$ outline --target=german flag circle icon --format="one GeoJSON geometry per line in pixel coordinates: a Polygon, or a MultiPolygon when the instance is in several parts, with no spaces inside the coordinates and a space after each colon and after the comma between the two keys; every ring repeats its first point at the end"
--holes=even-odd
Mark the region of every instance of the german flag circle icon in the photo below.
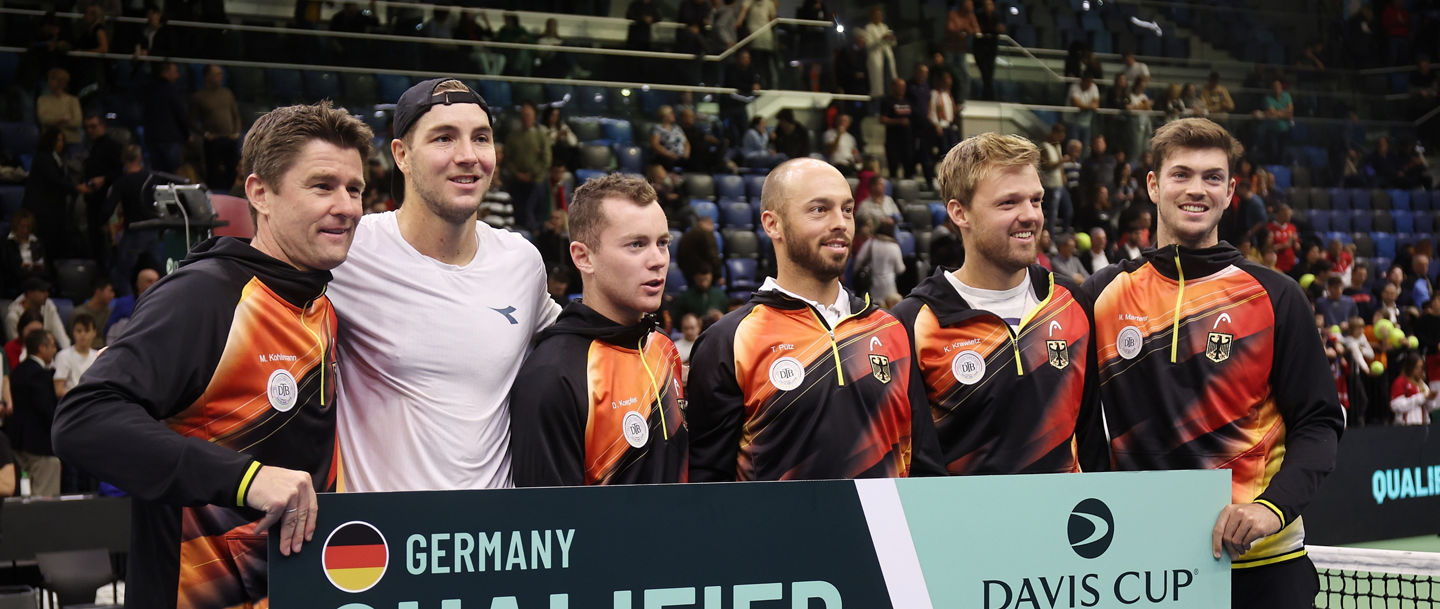
{"type": "Polygon", "coordinates": [[[382,534],[371,524],[361,521],[351,521],[341,525],[331,532],[324,544],[322,561],[326,576],[332,584],[341,590],[352,593],[364,592],[378,583],[384,574],[388,565],[388,546],[382,534]]]}

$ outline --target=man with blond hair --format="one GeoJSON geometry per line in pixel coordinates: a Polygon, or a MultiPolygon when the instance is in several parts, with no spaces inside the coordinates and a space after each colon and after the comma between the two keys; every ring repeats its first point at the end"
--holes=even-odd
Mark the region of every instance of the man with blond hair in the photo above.
{"type": "Polygon", "coordinates": [[[1230,244],[1218,240],[1217,227],[1236,187],[1231,171],[1244,149],[1225,129],[1205,118],[1187,118],[1160,127],[1150,143],[1156,169],[1147,175],[1147,186],[1158,213],[1157,247],[1140,257],[1097,270],[1083,287],[1095,300],[1096,352],[1114,467],[1121,470],[1228,469],[1232,471],[1232,503],[1223,508],[1211,533],[1214,559],[1228,551],[1232,560],[1232,607],[1310,608],[1318,589],[1315,567],[1306,556],[1301,514],[1334,464],[1343,417],[1334,383],[1322,347],[1307,298],[1293,280],[1248,260],[1230,244]]]}
{"type": "Polygon", "coordinates": [[[1021,137],[986,133],[964,140],[945,155],[938,174],[950,221],[959,228],[968,253],[960,269],[938,269],[893,310],[909,331],[914,365],[909,382],[927,398],[944,468],[952,475],[1079,472],[1106,469],[1109,462],[1099,409],[1089,305],[1068,278],[1056,275],[1037,263],[1038,244],[1044,221],[1044,192],[1037,169],[1041,155],[1035,145],[1021,137]]]}
{"type": "Polygon", "coordinates": [[[690,480],[707,481],[903,477],[916,473],[938,473],[931,464],[911,461],[931,455],[926,436],[916,437],[916,409],[925,403],[911,400],[909,378],[912,370],[906,333],[890,314],[851,294],[839,281],[848,260],[855,229],[853,196],[843,174],[823,160],[804,158],[784,162],[769,174],[762,189],[762,227],[775,244],[778,273],[765,281],[748,303],[724,316],[700,336],[693,347],[689,382],[690,480]]]}
{"type": "Polygon", "coordinates": [[[315,105],[281,107],[259,118],[245,137],[240,166],[257,231],[252,241],[220,236],[196,246],[177,270],[150,288],[139,302],[125,334],[104,351],[60,404],[54,422],[55,450],[62,460],[134,496],[126,607],[212,609],[267,605],[267,533],[276,524],[281,554],[295,553],[314,535],[318,492],[335,490],[335,313],[324,293],[332,269],[345,260],[361,210],[365,159],[370,152],[371,130],[358,120],[324,102],[315,105]]]}

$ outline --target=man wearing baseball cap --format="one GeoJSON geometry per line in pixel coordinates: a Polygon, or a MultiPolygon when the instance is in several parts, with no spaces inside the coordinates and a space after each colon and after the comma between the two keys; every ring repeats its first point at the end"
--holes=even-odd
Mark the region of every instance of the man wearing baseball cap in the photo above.
{"type": "Polygon", "coordinates": [[[328,294],[339,314],[339,436],[342,464],[341,491],[384,491],[511,487],[508,393],[535,334],[555,321],[560,309],[546,292],[546,273],[539,252],[519,234],[493,228],[477,221],[477,211],[497,169],[491,112],[483,98],[459,80],[439,78],[417,83],[401,96],[395,110],[391,151],[404,180],[404,205],[397,211],[365,216],[359,224],[348,261],[336,269],[328,294]]]}

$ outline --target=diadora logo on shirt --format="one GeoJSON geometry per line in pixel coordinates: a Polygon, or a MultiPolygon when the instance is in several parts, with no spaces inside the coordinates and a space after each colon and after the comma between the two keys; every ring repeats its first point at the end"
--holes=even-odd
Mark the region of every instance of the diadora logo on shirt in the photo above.
{"type": "Polygon", "coordinates": [[[517,325],[519,322],[512,314],[518,310],[513,306],[507,306],[503,308],[488,307],[492,310],[505,317],[506,320],[512,325],[517,325]]]}

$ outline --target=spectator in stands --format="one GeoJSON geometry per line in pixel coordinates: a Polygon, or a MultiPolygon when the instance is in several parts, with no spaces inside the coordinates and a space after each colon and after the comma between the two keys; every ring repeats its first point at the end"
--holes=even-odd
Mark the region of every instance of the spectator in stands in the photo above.
{"type": "Polygon", "coordinates": [[[1430,257],[1426,253],[1416,253],[1411,257],[1409,271],[1404,276],[1399,302],[1405,306],[1424,307],[1431,299],[1433,291],[1429,272],[1430,257]]]}
{"type": "Polygon", "coordinates": [[[35,114],[41,129],[59,129],[64,135],[67,143],[78,144],[83,141],[81,126],[83,118],[79,99],[68,92],[71,77],[69,72],[62,68],[51,68],[47,75],[48,92],[37,97],[35,101],[35,114]]]}
{"type": "Polygon", "coordinates": [[[1271,236],[1277,257],[1276,266],[1283,272],[1288,273],[1295,267],[1300,245],[1298,230],[1291,221],[1292,209],[1287,205],[1280,205],[1275,212],[1275,219],[1266,226],[1271,236]]]}
{"type": "MultiPolygon", "coordinates": [[[[1436,368],[1440,363],[1440,294],[1436,294],[1426,303],[1422,313],[1414,322],[1412,332],[1419,342],[1419,348],[1421,352],[1426,354],[1428,376],[1437,376],[1436,368]]],[[[1440,377],[1430,382],[1431,389],[1440,390],[1440,377]]]]}
{"type": "Polygon", "coordinates": [[[1359,315],[1364,319],[1372,319],[1377,299],[1369,284],[1369,266],[1364,263],[1357,263],[1352,267],[1347,287],[1343,290],[1344,295],[1351,297],[1356,303],[1359,310],[1359,315]]]}
{"type": "Polygon", "coordinates": [[[715,234],[715,221],[708,216],[700,216],[693,226],[682,235],[676,247],[676,262],[687,279],[687,283],[694,284],[693,277],[704,269],[716,270],[724,268],[715,234]]]}
{"type": "MultiPolygon", "coordinates": [[[[455,36],[457,40],[480,41],[490,41],[495,39],[495,34],[488,19],[488,15],[482,11],[478,11],[479,21],[468,11],[462,10],[455,31],[455,36]]],[[[495,75],[504,73],[508,60],[507,56],[488,47],[475,46],[470,48],[469,55],[469,60],[481,73],[495,75]]]]}
{"type": "Polygon", "coordinates": [[[78,385],[80,378],[95,360],[100,348],[93,346],[99,337],[96,320],[87,313],[78,312],[71,317],[70,329],[74,344],[58,352],[53,360],[54,376],[53,386],[56,396],[62,398],[72,388],[78,385]]]}
{"type": "Polygon", "coordinates": [[[42,279],[32,277],[22,284],[20,296],[10,302],[5,311],[5,324],[8,339],[18,338],[22,336],[19,332],[18,322],[24,311],[33,310],[41,314],[44,324],[44,329],[54,334],[61,348],[67,347],[71,344],[65,329],[65,325],[54,302],[49,296],[50,284],[42,279]]]}
{"type": "Polygon", "coordinates": [[[559,106],[550,106],[544,112],[544,118],[540,127],[550,140],[552,164],[559,164],[572,171],[576,168],[576,161],[578,157],[579,143],[577,136],[564,120],[559,106]]]}
{"type": "Polygon", "coordinates": [[[1141,200],[1138,195],[1141,189],[1138,179],[1134,177],[1130,163],[1117,163],[1114,190],[1112,194],[1112,203],[1118,208],[1125,209],[1141,200]]]}
{"type": "Polygon", "coordinates": [[[520,127],[509,134],[505,142],[505,163],[509,179],[505,180],[516,212],[517,225],[532,231],[538,228],[538,219],[547,211],[540,209],[546,193],[540,185],[552,165],[551,146],[547,134],[536,126],[536,107],[533,101],[525,100],[522,104],[520,115],[520,127]]]}
{"type": "Polygon", "coordinates": [[[684,25],[698,25],[703,29],[710,26],[713,9],[710,0],[681,0],[678,10],[677,20],[684,25]]]}
{"type": "Polygon", "coordinates": [[[1390,399],[1390,406],[1394,414],[1394,423],[1398,425],[1429,425],[1431,418],[1431,411],[1440,408],[1437,398],[1440,394],[1431,389],[1426,378],[1424,360],[1415,353],[1404,353],[1396,365],[1397,375],[1391,386],[1390,399]]]}
{"type": "Polygon", "coordinates": [[[732,145],[741,141],[744,136],[745,125],[749,119],[746,107],[751,99],[761,87],[760,75],[753,64],[749,51],[742,49],[735,54],[735,63],[730,66],[726,73],[722,86],[736,89],[738,94],[723,96],[720,101],[721,111],[728,129],[732,145]]]}
{"type": "Polygon", "coordinates": [[[1131,114],[1129,118],[1130,126],[1129,140],[1125,149],[1129,158],[1138,158],[1148,146],[1148,142],[1153,131],[1153,127],[1150,112],[1153,107],[1153,103],[1147,93],[1147,89],[1149,81],[1148,77],[1143,76],[1133,81],[1127,95],[1124,109],[1131,114]]]}
{"type": "Polygon", "coordinates": [[[690,158],[685,170],[706,173],[714,173],[722,171],[734,171],[735,167],[726,157],[728,149],[725,142],[697,122],[696,114],[692,107],[684,107],[679,112],[679,124],[686,137],[690,150],[690,158]]]}
{"type": "MultiPolygon", "coordinates": [[[[1109,191],[1114,190],[1116,171],[1118,160],[1108,152],[1106,136],[1097,134],[1092,138],[1090,156],[1083,161],[1079,178],[1080,186],[1082,192],[1093,195],[1096,186],[1103,186],[1109,191]]],[[[1093,197],[1088,197],[1082,200],[1082,205],[1093,206],[1094,201],[1093,197]]]]}
{"type": "Polygon", "coordinates": [[[22,470],[29,474],[33,496],[54,497],[60,495],[61,463],[55,455],[50,441],[51,427],[57,401],[53,381],[54,371],[49,367],[58,350],[56,346],[58,336],[44,329],[31,331],[24,338],[27,358],[15,367],[11,375],[11,386],[14,413],[5,425],[6,433],[14,433],[13,439],[17,458],[22,470]]]}
{"type": "Polygon", "coordinates": [[[1076,238],[1073,233],[1065,232],[1055,237],[1054,241],[1056,249],[1056,253],[1050,260],[1052,271],[1061,276],[1069,279],[1077,284],[1082,283],[1090,274],[1076,253],[1076,238]]]}
{"type": "Polygon", "coordinates": [[[1265,160],[1277,164],[1282,162],[1284,149],[1290,140],[1289,136],[1294,116],[1294,106],[1292,98],[1281,80],[1277,78],[1271,82],[1270,91],[1265,95],[1262,105],[1263,115],[1267,120],[1261,125],[1262,147],[1266,155],[1265,160]]]}
{"type": "Polygon", "coordinates": [[[865,195],[857,198],[857,208],[854,213],[857,231],[867,231],[871,234],[877,234],[880,226],[887,224],[893,225],[899,222],[901,218],[901,213],[894,199],[885,192],[887,181],[878,175],[871,178],[865,186],[865,195]]]}
{"type": "MultiPolygon", "coordinates": [[[[67,323],[73,323],[76,318],[81,315],[87,316],[96,324],[104,324],[109,318],[111,314],[112,304],[116,296],[113,283],[108,277],[101,276],[96,278],[92,283],[92,295],[85,301],[74,308],[67,323]]],[[[105,344],[103,334],[104,326],[100,325],[92,342],[95,349],[103,348],[105,344]]]]}
{"type": "Polygon", "coordinates": [[[137,300],[141,295],[160,279],[160,274],[155,268],[147,267],[140,267],[134,273],[131,283],[131,293],[117,298],[113,301],[111,315],[106,324],[106,334],[105,339],[108,344],[113,344],[124,335],[127,328],[137,300]]]}
{"type": "Polygon", "coordinates": [[[197,121],[197,129],[204,137],[205,172],[206,182],[212,191],[227,192],[235,185],[235,173],[239,158],[239,138],[242,126],[242,121],[236,99],[232,91],[223,85],[224,73],[220,65],[208,64],[204,71],[205,85],[193,94],[191,99],[193,115],[197,121]]]}
{"type": "MultiPolygon", "coordinates": [[[[939,143],[938,135],[928,116],[932,94],[928,66],[917,62],[914,68],[911,79],[906,83],[905,94],[907,103],[911,110],[910,114],[911,132],[914,138],[911,142],[913,162],[918,162],[927,184],[935,184],[935,162],[934,149],[939,143]]],[[[911,169],[907,165],[907,173],[911,169]]]]}
{"type": "Polygon", "coordinates": [[[23,282],[30,278],[42,278],[50,275],[43,243],[34,233],[36,221],[34,213],[27,209],[21,208],[12,216],[10,230],[4,243],[3,258],[3,277],[0,277],[0,285],[4,286],[4,297],[12,297],[17,295],[23,282]]]}
{"type": "MultiPolygon", "coordinates": [[[[501,42],[525,44],[535,44],[535,38],[532,33],[520,24],[519,16],[513,13],[504,13],[503,18],[503,24],[496,34],[496,41],[501,42]]],[[[505,73],[510,75],[529,76],[534,68],[534,51],[527,49],[508,49],[501,52],[506,56],[505,73]]]]}
{"type": "Polygon", "coordinates": [[[145,166],[140,148],[132,144],[126,147],[122,154],[124,173],[109,192],[107,206],[112,210],[118,207],[124,218],[125,227],[117,247],[112,275],[116,286],[127,291],[135,269],[139,266],[157,267],[164,261],[158,229],[136,227],[137,223],[158,218],[153,201],[153,175],[145,166]]]}
{"type": "Polygon", "coordinates": [[[869,22],[861,30],[867,51],[867,71],[869,82],[869,95],[873,98],[879,98],[885,95],[886,88],[885,84],[894,78],[898,78],[899,74],[895,61],[893,49],[897,42],[894,32],[883,22],[885,9],[880,5],[874,5],[869,12],[869,22]]]}
{"type": "Polygon", "coordinates": [[[868,292],[872,301],[881,302],[895,296],[900,295],[896,284],[897,277],[906,270],[903,255],[895,236],[896,230],[894,222],[881,222],[874,226],[874,234],[861,245],[854,262],[856,272],[868,276],[868,292]]]}
{"type": "Polygon", "coordinates": [[[658,123],[652,125],[649,141],[652,162],[668,168],[677,168],[686,164],[690,156],[690,144],[681,128],[676,122],[673,108],[669,105],[662,105],[657,112],[658,123]]]}
{"type": "Polygon", "coordinates": [[[970,78],[966,53],[973,37],[980,33],[980,26],[975,16],[973,0],[962,0],[957,4],[952,4],[948,12],[945,30],[942,40],[942,51],[947,65],[951,66],[955,71],[957,90],[956,100],[962,107],[969,95],[970,78]]]}
{"type": "Polygon", "coordinates": [[[629,4],[624,17],[632,22],[627,30],[626,47],[632,50],[647,51],[652,50],[652,25],[660,20],[659,10],[652,0],[634,0],[629,4]]]}
{"type": "Polygon", "coordinates": [[[960,141],[960,108],[952,98],[953,80],[951,74],[947,71],[940,72],[930,95],[929,107],[929,121],[936,135],[936,145],[941,153],[933,158],[941,158],[960,141]]]}
{"type": "Polygon", "coordinates": [[[1047,225],[1058,231],[1068,231],[1073,215],[1073,209],[1065,183],[1064,166],[1066,158],[1061,148],[1065,140],[1066,130],[1063,123],[1057,122],[1051,126],[1046,139],[1040,147],[1040,166],[1039,171],[1042,187],[1046,190],[1044,210],[1047,225]]]}
{"type": "Polygon", "coordinates": [[[112,211],[105,203],[105,194],[109,187],[117,182],[123,171],[123,146],[118,139],[110,134],[105,118],[99,114],[89,114],[82,122],[90,147],[84,163],[82,177],[89,190],[85,197],[85,205],[88,234],[88,249],[91,257],[97,260],[103,268],[107,265],[111,246],[110,241],[104,230],[112,211]]]}
{"type": "Polygon", "coordinates": [[[861,158],[854,136],[848,132],[851,125],[851,116],[844,114],[839,114],[835,120],[835,126],[824,133],[823,140],[825,157],[847,177],[855,177],[861,158]]]}
{"type": "Polygon", "coordinates": [[[1079,139],[1071,139],[1066,142],[1064,157],[1062,159],[1062,169],[1065,181],[1065,187],[1072,204],[1072,219],[1073,217],[1073,210],[1083,200],[1080,181],[1083,165],[1082,154],[1083,144],[1079,139]]]}
{"type": "Polygon", "coordinates": [[[1396,325],[1401,325],[1406,321],[1406,317],[1398,302],[1400,288],[1398,284],[1386,281],[1378,290],[1378,299],[1372,319],[1372,324],[1381,319],[1385,319],[1396,325]]]}
{"type": "Polygon", "coordinates": [[[1388,43],[1387,61],[1388,65],[1399,65],[1408,62],[1410,46],[1411,23],[1411,16],[1403,2],[1396,1],[1387,3],[1381,13],[1380,24],[1388,43]]]}
{"type": "Polygon", "coordinates": [[[1106,250],[1108,242],[1106,229],[1102,227],[1094,227],[1089,230],[1091,245],[1090,249],[1081,253],[1080,257],[1082,264],[1087,272],[1093,274],[1100,269],[1104,268],[1110,264],[1109,255],[1106,250]]]}
{"type": "Polygon", "coordinates": [[[1071,84],[1068,92],[1067,104],[1080,109],[1071,119],[1068,131],[1072,136],[1084,142],[1090,139],[1096,110],[1100,108],[1101,95],[1099,89],[1091,75],[1085,74],[1078,83],[1071,84]]]}
{"type": "Polygon", "coordinates": [[[1209,75],[1207,82],[1200,91],[1200,100],[1209,114],[1234,112],[1235,104],[1227,88],[1220,83],[1220,74],[1213,70],[1209,75]]]}
{"type": "Polygon", "coordinates": [[[786,160],[785,156],[775,151],[763,116],[755,116],[750,121],[750,127],[745,133],[742,139],[741,153],[745,164],[750,167],[769,169],[786,160]]]}
{"type": "Polygon", "coordinates": [[[1324,316],[1326,326],[1347,323],[1350,318],[1359,316],[1359,309],[1353,298],[1343,295],[1344,280],[1336,275],[1332,275],[1327,278],[1325,286],[1325,294],[1315,301],[1315,312],[1324,316]]]}
{"type": "MultiPolygon", "coordinates": [[[[853,95],[865,95],[869,94],[868,53],[863,30],[854,30],[843,45],[837,52],[835,59],[835,78],[841,93],[853,95]]],[[[859,102],[851,103],[845,102],[843,108],[846,108],[845,114],[854,116],[859,114],[856,106],[864,106],[859,102]]]]}
{"type": "Polygon", "coordinates": [[[1222,239],[1234,245],[1243,251],[1249,251],[1250,246],[1256,245],[1258,233],[1267,223],[1266,207],[1264,201],[1254,192],[1251,181],[1237,179],[1234,198],[1230,207],[1226,209],[1220,227],[1222,239]]]}
{"type": "Polygon", "coordinates": [[[1353,316],[1346,321],[1340,342],[1342,349],[1350,358],[1351,364],[1358,369],[1368,371],[1371,363],[1376,357],[1374,346],[1365,335],[1366,325],[1362,317],[1353,316]]]}
{"type": "MultiPolygon", "coordinates": [[[[376,14],[376,0],[371,0],[369,8],[362,11],[358,2],[345,2],[341,9],[334,14],[330,22],[329,30],[333,32],[364,33],[379,28],[380,24],[376,14]]],[[[364,42],[360,40],[335,37],[329,39],[333,57],[348,64],[357,64],[361,58],[360,52],[364,47],[364,42]]],[[[461,16],[462,20],[467,16],[462,12],[461,16]]]]}
{"type": "MultiPolygon", "coordinates": [[[[694,212],[689,209],[687,202],[682,196],[681,189],[682,181],[679,175],[672,173],[662,165],[656,164],[650,164],[645,169],[645,175],[647,180],[656,193],[658,202],[665,211],[668,220],[672,228],[682,228],[694,220],[694,212]]],[[[568,256],[568,245],[565,254],[568,256]]]]}
{"type": "Polygon", "coordinates": [[[1122,56],[1122,72],[1130,83],[1135,83],[1141,78],[1150,79],[1150,73],[1148,65],[1137,60],[1134,53],[1130,51],[1126,51],[1122,56]]]}
{"type": "Polygon", "coordinates": [[[1440,82],[1432,68],[1429,59],[1425,57],[1420,57],[1417,63],[1416,71],[1409,76],[1409,91],[1414,109],[1414,113],[1416,117],[1430,110],[1435,106],[1437,98],[1437,92],[1440,92],[1440,82]]]}
{"type": "Polygon", "coordinates": [[[915,177],[914,164],[914,140],[911,114],[918,110],[910,105],[906,81],[898,77],[892,80],[890,95],[882,99],[880,121],[885,127],[885,152],[892,178],[915,177]]]}
{"type": "Polygon", "coordinates": [[[175,29],[169,26],[168,21],[159,7],[152,3],[147,3],[146,16],[146,23],[134,48],[134,54],[138,56],[148,56],[163,57],[175,54],[180,48],[179,36],[175,29]]]}
{"type": "Polygon", "coordinates": [[[43,132],[40,138],[23,193],[23,207],[33,212],[35,219],[35,230],[51,258],[62,259],[70,256],[70,233],[74,226],[74,220],[71,214],[71,197],[77,193],[88,193],[89,187],[83,183],[77,186],[62,155],[66,145],[66,140],[63,132],[52,127],[43,132]]]}
{"type": "MultiPolygon", "coordinates": [[[[22,337],[36,331],[44,329],[44,321],[43,314],[37,310],[25,310],[12,326],[7,323],[7,328],[12,329],[16,333],[16,337],[6,342],[4,346],[6,369],[11,370],[26,358],[25,344],[22,337]]],[[[13,406],[13,401],[6,402],[13,406]]]]}
{"type": "Polygon", "coordinates": [[[687,313],[681,316],[679,325],[681,336],[674,342],[682,362],[688,364],[692,347],[701,332],[702,326],[699,317],[692,313],[687,313]]]}
{"type": "Polygon", "coordinates": [[[144,110],[144,121],[146,148],[149,153],[152,165],[157,171],[174,172],[183,162],[183,146],[188,138],[189,120],[185,102],[182,97],[177,81],[179,77],[179,67],[173,62],[167,61],[160,64],[153,80],[146,88],[147,94],[144,110]]]}
{"type": "Polygon", "coordinates": [[[1351,244],[1347,246],[1338,239],[1330,239],[1325,254],[1326,260],[1331,263],[1332,273],[1341,278],[1344,285],[1349,286],[1354,266],[1354,254],[1355,246],[1351,244]]]}
{"type": "Polygon", "coordinates": [[[1108,108],[1122,110],[1126,109],[1129,102],[1129,81],[1123,72],[1116,74],[1112,82],[1112,86],[1108,93],[1104,106],[1108,108]]]}
{"type": "Polygon", "coordinates": [[[777,122],[773,142],[775,150],[786,158],[806,157],[810,155],[810,135],[807,129],[796,120],[792,109],[786,108],[781,110],[776,116],[777,122]]]}
{"type": "Polygon", "coordinates": [[[774,30],[765,27],[778,17],[778,4],[776,0],[744,0],[738,20],[743,24],[749,34],[760,33],[747,44],[762,75],[762,81],[769,87],[776,88],[780,87],[778,63],[774,30]]]}
{"type": "MultiPolygon", "coordinates": [[[[556,78],[564,78],[571,71],[573,63],[572,56],[568,53],[551,50],[538,51],[536,59],[538,65],[537,76],[556,78]]],[[[554,17],[546,19],[544,32],[536,39],[536,44],[553,47],[559,47],[564,45],[564,39],[559,35],[558,22],[554,17]]]]}
{"type": "Polygon", "coordinates": [[[704,320],[706,325],[719,320],[723,315],[726,308],[727,297],[723,290],[714,283],[714,269],[723,267],[712,266],[708,263],[701,262],[693,268],[693,273],[687,274],[687,289],[675,297],[674,306],[674,315],[682,318],[688,314],[704,320]]]}
{"type": "Polygon", "coordinates": [[[1374,150],[1366,159],[1366,173],[1372,177],[1376,186],[1383,188],[1392,187],[1398,179],[1400,175],[1399,167],[1390,149],[1389,137],[1381,136],[1375,141],[1374,150]]]}
{"type": "Polygon", "coordinates": [[[547,269],[562,268],[564,272],[563,283],[568,287],[574,280],[573,262],[570,258],[569,249],[571,240],[568,228],[568,216],[565,210],[554,208],[540,230],[535,234],[534,243],[547,269]]]}
{"type": "Polygon", "coordinates": [[[738,32],[740,25],[739,17],[743,4],[741,0],[713,0],[712,25],[711,30],[717,49],[727,49],[738,41],[738,32]]]}
{"type": "Polygon", "coordinates": [[[1430,190],[1433,186],[1433,179],[1429,174],[1428,162],[1422,152],[1416,148],[1412,147],[1406,150],[1407,159],[1404,165],[1400,170],[1400,175],[1396,181],[1396,187],[1404,189],[1421,189],[1430,190]]]}
{"type": "Polygon", "coordinates": [[[981,9],[976,11],[976,20],[980,27],[979,33],[973,41],[972,49],[982,81],[982,99],[995,100],[994,78],[995,62],[998,51],[998,36],[1006,34],[1006,28],[993,0],[982,0],[981,9]]]}

